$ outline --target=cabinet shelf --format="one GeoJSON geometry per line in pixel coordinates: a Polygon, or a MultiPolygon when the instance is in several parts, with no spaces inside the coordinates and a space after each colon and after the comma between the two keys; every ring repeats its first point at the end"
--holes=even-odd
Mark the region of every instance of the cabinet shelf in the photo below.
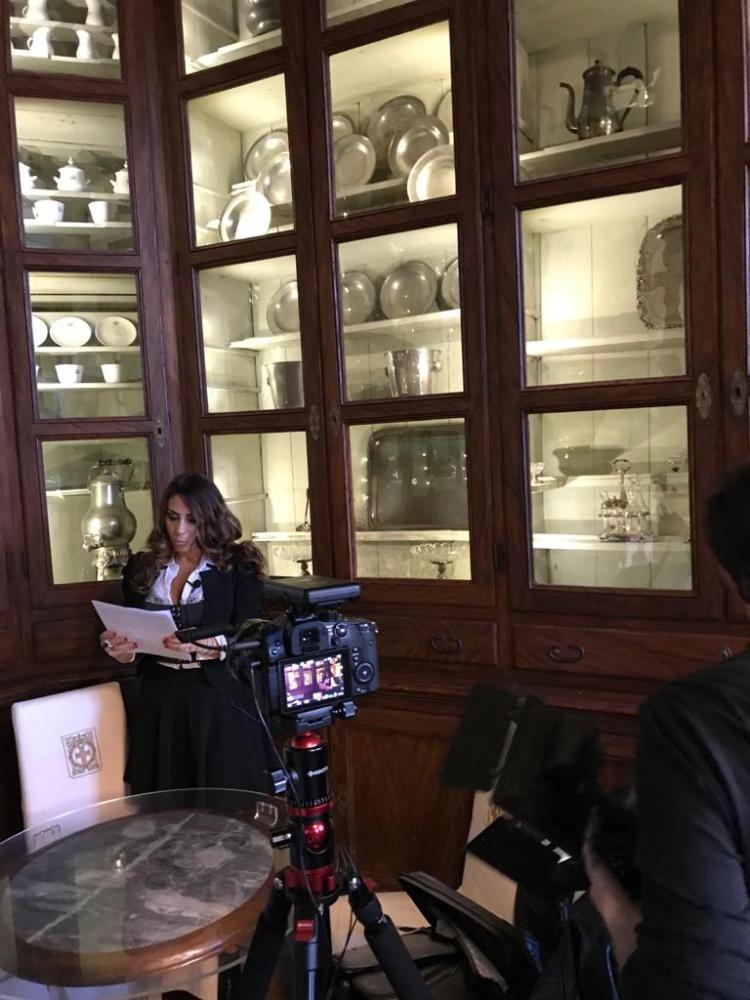
{"type": "Polygon", "coordinates": [[[111,201],[121,203],[128,203],[130,199],[129,195],[118,194],[110,191],[68,191],[53,189],[21,190],[22,197],[31,201],[39,199],[72,200],[103,201],[111,201]]]}
{"type": "Polygon", "coordinates": [[[521,154],[519,158],[522,178],[532,179],[539,175],[547,176],[552,173],[560,173],[584,169],[589,166],[601,166],[603,162],[628,159],[641,156],[661,156],[678,151],[682,144],[682,125],[680,121],[671,121],[636,129],[628,130],[611,135],[584,140],[578,140],[544,148],[540,150],[521,154]]]}
{"type": "Polygon", "coordinates": [[[50,234],[62,232],[73,235],[93,235],[111,232],[132,232],[132,223],[123,221],[113,221],[102,224],[79,222],[68,222],[46,223],[36,219],[24,219],[24,225],[27,232],[41,234],[50,234]]]}
{"type": "Polygon", "coordinates": [[[32,21],[22,17],[10,17],[10,25],[20,30],[24,35],[31,36],[40,27],[47,27],[59,32],[74,34],[79,30],[85,30],[94,35],[101,36],[108,36],[117,31],[117,26],[107,25],[91,25],[80,22],[72,22],[52,20],[32,21]]]}
{"type": "Polygon", "coordinates": [[[192,58],[191,63],[196,70],[208,68],[220,65],[273,48],[278,47],[281,43],[281,29],[276,29],[254,38],[237,41],[221,47],[217,50],[192,58]]]}
{"type": "Polygon", "coordinates": [[[328,26],[333,26],[343,21],[361,17],[403,5],[403,0],[364,0],[364,2],[356,3],[352,3],[336,11],[329,13],[327,17],[327,22],[328,26]]]}
{"type": "Polygon", "coordinates": [[[12,48],[12,61],[15,69],[41,73],[69,72],[76,75],[100,77],[104,75],[119,76],[120,61],[107,58],[80,59],[73,56],[62,56],[54,55],[50,57],[38,56],[27,50],[12,48]],[[109,69],[109,74],[102,74],[101,69],[109,69]]]}
{"type": "Polygon", "coordinates": [[[667,349],[684,348],[685,344],[684,330],[675,330],[661,335],[635,334],[622,336],[615,338],[585,338],[526,341],[526,356],[537,358],[560,357],[571,357],[590,354],[628,353],[667,349]]]}
{"type": "Polygon", "coordinates": [[[552,550],[612,552],[623,551],[630,553],[641,551],[652,553],[689,552],[691,547],[690,542],[679,536],[656,536],[651,540],[639,542],[602,541],[597,535],[584,534],[533,533],[532,542],[534,550],[552,550]]]}
{"type": "Polygon", "coordinates": [[[102,353],[111,354],[140,354],[140,347],[136,346],[118,347],[110,347],[103,345],[91,345],[74,348],[69,348],[57,346],[43,346],[35,348],[35,354],[40,355],[63,355],[96,354],[102,353]]]}
{"type": "Polygon", "coordinates": [[[143,386],[142,381],[132,382],[109,383],[99,382],[87,383],[83,382],[67,384],[55,382],[53,383],[37,383],[37,389],[40,391],[76,391],[83,390],[87,391],[92,390],[131,390],[135,389],[142,390],[143,386]]]}

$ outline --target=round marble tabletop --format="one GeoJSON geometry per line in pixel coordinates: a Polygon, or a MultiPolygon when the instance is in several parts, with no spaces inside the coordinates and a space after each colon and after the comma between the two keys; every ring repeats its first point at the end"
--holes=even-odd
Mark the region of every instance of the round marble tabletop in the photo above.
{"type": "Polygon", "coordinates": [[[185,790],[145,794],[113,800],[58,816],[0,843],[0,998],[85,998],[142,996],[160,992],[240,961],[266,894],[256,895],[268,880],[272,862],[270,831],[279,822],[279,801],[257,793],[230,790],[185,790]]]}

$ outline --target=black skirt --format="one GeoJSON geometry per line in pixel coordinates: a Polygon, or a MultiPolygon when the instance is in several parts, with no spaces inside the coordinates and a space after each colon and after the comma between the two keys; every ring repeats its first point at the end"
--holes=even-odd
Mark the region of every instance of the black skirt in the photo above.
{"type": "Polygon", "coordinates": [[[139,700],[132,734],[130,755],[126,777],[135,793],[184,788],[232,788],[268,792],[267,738],[258,719],[249,687],[230,675],[225,663],[207,660],[208,667],[221,682],[209,682],[203,667],[196,669],[174,669],[161,664],[151,657],[144,657],[139,669],[141,677],[139,700]]]}

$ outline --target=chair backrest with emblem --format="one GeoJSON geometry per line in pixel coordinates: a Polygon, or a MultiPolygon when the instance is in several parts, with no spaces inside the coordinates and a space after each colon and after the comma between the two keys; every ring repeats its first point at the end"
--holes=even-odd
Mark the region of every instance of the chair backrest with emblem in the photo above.
{"type": "Polygon", "coordinates": [[[124,795],[127,791],[123,777],[126,759],[127,732],[125,710],[119,684],[112,682],[14,703],[11,709],[18,760],[25,827],[30,827],[62,812],[124,795]]]}

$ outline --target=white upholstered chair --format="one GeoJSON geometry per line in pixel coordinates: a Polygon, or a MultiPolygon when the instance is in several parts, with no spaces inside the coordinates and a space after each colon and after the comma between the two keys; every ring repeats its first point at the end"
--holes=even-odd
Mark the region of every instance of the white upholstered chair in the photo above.
{"type": "MultiPolygon", "coordinates": [[[[516,890],[516,883],[472,854],[466,852],[462,881],[457,891],[501,918],[512,924],[516,890]]],[[[427,926],[425,920],[406,892],[376,893],[384,911],[398,929],[405,930],[427,926]]],[[[492,803],[492,791],[479,791],[474,794],[470,826],[467,838],[467,843],[476,836],[501,814],[492,803]]],[[[346,940],[350,922],[351,912],[347,898],[341,898],[330,908],[332,947],[334,953],[340,953],[346,940]]],[[[363,928],[357,924],[349,941],[348,950],[365,945],[363,928]]]]}
{"type": "MultiPolygon", "coordinates": [[[[125,709],[119,684],[112,682],[14,703],[11,709],[20,778],[24,824],[27,828],[41,826],[28,834],[35,839],[28,847],[34,848],[72,832],[75,827],[75,817],[66,827],[65,820],[47,828],[41,825],[52,816],[128,794],[124,779],[127,750],[127,730],[125,709]]],[[[217,993],[216,959],[209,959],[200,966],[199,978],[184,987],[202,1000],[215,1000],[217,993]]],[[[110,1000],[131,995],[130,986],[91,987],[92,998],[110,1000]]]]}

